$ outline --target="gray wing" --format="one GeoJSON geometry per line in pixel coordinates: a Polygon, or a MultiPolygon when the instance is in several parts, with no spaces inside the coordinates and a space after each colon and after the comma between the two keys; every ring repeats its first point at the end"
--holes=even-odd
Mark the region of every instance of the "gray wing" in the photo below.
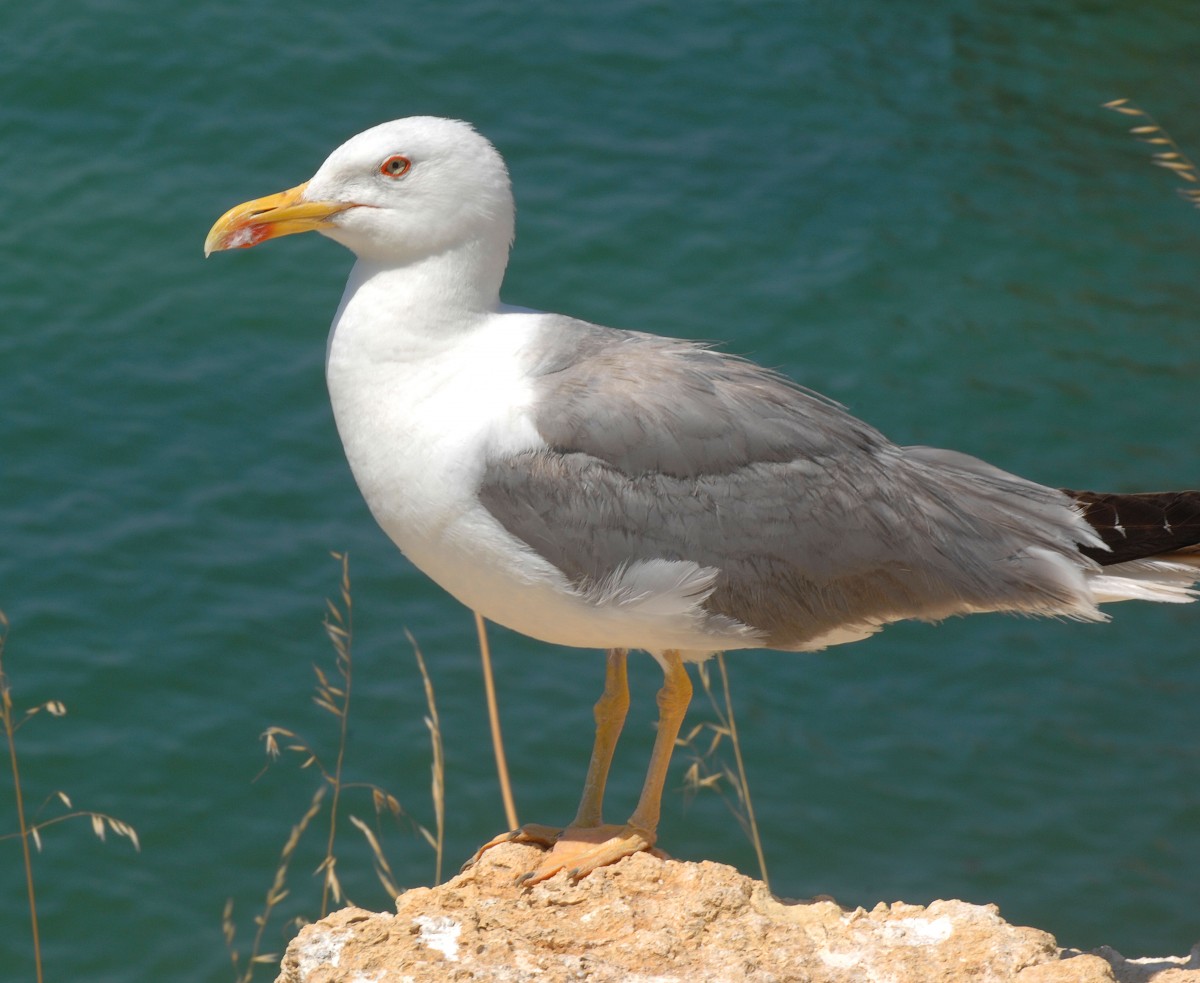
{"type": "Polygon", "coordinates": [[[720,572],[704,606],[709,612],[751,627],[768,647],[805,649],[848,627],[869,631],[898,618],[938,619],[967,611],[1008,610],[1079,615],[1078,585],[1065,584],[1055,556],[1079,558],[1077,543],[1095,540],[1064,495],[954,452],[898,447],[841,407],[747,361],[691,343],[598,327],[564,318],[549,318],[532,365],[537,403],[535,422],[547,448],[489,462],[480,488],[481,502],[508,531],[547,559],[583,590],[603,584],[638,560],[689,561],[720,572]]]}

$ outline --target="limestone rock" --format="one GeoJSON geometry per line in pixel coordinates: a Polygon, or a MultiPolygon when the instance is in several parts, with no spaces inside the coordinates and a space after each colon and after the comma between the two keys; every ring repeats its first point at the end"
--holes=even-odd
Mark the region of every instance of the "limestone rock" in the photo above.
{"type": "Polygon", "coordinates": [[[1091,954],[1060,950],[1052,936],[1039,930],[1006,924],[995,907],[939,900],[926,907],[898,903],[848,911],[831,901],[783,902],[773,897],[763,885],[729,867],[709,862],[687,863],[638,854],[573,884],[562,874],[526,890],[514,884],[515,876],[536,866],[540,847],[508,843],[489,850],[477,864],[439,887],[413,889],[398,898],[396,915],[347,908],[303,929],[288,947],[277,983],[413,983],[428,981],[691,983],[702,981],[738,983],[984,983],[1200,983],[1200,947],[1183,958],[1127,960],[1108,948],[1091,954]]]}

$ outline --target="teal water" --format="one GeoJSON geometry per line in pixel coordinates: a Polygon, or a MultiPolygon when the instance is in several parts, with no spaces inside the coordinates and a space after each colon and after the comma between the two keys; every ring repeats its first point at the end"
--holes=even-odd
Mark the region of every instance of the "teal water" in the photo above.
{"type": "MultiPolygon", "coordinates": [[[[472,119],[508,157],[519,203],[518,238],[504,299],[619,326],[719,341],[838,399],[901,442],[953,446],[1047,483],[1118,491],[1200,485],[1196,250],[1200,220],[1102,102],[1128,96],[1157,114],[1186,148],[1200,154],[1200,21],[1191,2],[817,3],[402,4],[35,2],[0,9],[0,311],[0,606],[13,624],[4,660],[19,707],[59,698],[70,715],[32,721],[18,736],[27,795],[36,804],[57,789],[137,826],[144,849],[96,841],[84,823],[47,829],[36,865],[49,980],[230,980],[219,921],[227,897],[235,900],[243,951],[287,834],[311,795],[311,778],[284,761],[261,778],[260,732],[276,723],[326,741],[327,721],[309,702],[312,663],[329,661],[320,621],[339,574],[329,550],[349,551],[354,585],[356,693],[349,747],[350,777],[385,784],[421,822],[432,824],[424,701],[404,628],[418,638],[437,687],[447,758],[447,865],[451,869],[504,824],[486,733],[471,616],[412,570],[373,525],[344,465],[322,386],[323,339],[351,258],[314,235],[202,261],[203,234],[228,205],[301,182],[342,139],[380,120],[424,112],[472,119]]],[[[1128,604],[1105,627],[981,617],[942,626],[897,625],[871,641],[813,656],[741,652],[730,659],[734,696],[774,889],[787,897],[826,893],[849,905],[955,897],[998,904],[1008,920],[1050,929],[1065,946],[1113,945],[1127,954],[1183,952],[1200,938],[1200,609],[1128,604]]],[[[559,651],[492,629],[511,766],[522,819],[564,821],[577,804],[603,665],[597,653],[559,651]]],[[[668,793],[661,840],[672,854],[756,869],[752,849],[717,796],[668,793]]],[[[633,674],[635,701],[610,792],[613,816],[631,808],[649,747],[658,669],[641,657],[633,674]]],[[[32,978],[18,846],[0,839],[0,981],[32,978]]],[[[433,878],[433,854],[406,826],[383,828],[393,870],[410,887],[433,878]]],[[[320,834],[301,844],[283,917],[316,913],[320,834]]],[[[352,829],[338,871],[356,903],[389,906],[352,829]]],[[[0,781],[0,833],[15,827],[11,789],[0,781]]]]}

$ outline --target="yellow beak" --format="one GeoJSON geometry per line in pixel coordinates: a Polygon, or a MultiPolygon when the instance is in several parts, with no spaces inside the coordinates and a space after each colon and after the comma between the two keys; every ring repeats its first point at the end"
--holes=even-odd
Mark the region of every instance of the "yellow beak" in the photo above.
{"type": "Polygon", "coordinates": [[[248,248],[272,238],[329,227],[332,216],[353,206],[349,203],[309,201],[301,199],[307,187],[307,182],[292,189],[235,206],[219,218],[206,237],[204,249],[206,257],[215,251],[237,248],[248,248]]]}

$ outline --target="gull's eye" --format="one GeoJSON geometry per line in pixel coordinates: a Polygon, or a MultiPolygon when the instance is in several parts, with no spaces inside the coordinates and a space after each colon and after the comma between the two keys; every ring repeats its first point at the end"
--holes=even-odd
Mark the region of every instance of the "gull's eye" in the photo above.
{"type": "Polygon", "coordinates": [[[392,155],[383,162],[380,167],[380,173],[385,176],[393,178],[398,178],[406,174],[411,167],[411,163],[410,159],[402,155],[392,155]]]}

